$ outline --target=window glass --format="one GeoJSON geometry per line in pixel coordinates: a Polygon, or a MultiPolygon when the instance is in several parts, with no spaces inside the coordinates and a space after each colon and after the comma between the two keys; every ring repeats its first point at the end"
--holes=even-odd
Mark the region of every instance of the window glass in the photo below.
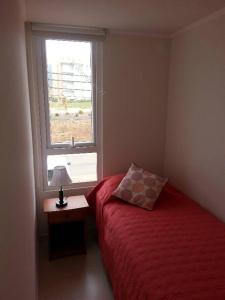
{"type": "Polygon", "coordinates": [[[65,167],[61,168],[63,172],[63,175],[69,183],[70,180],[72,183],[91,182],[97,180],[97,172],[96,168],[97,162],[97,153],[80,153],[78,154],[53,155],[48,155],[47,158],[48,185],[54,186],[53,180],[53,175],[55,167],[65,167]]]}
{"type": "Polygon", "coordinates": [[[93,125],[93,98],[92,91],[93,87],[91,53],[91,42],[70,41],[52,40],[46,40],[45,44],[46,48],[47,73],[49,114],[48,118],[49,122],[49,141],[51,145],[64,144],[79,143],[90,143],[94,142],[93,125]]]}

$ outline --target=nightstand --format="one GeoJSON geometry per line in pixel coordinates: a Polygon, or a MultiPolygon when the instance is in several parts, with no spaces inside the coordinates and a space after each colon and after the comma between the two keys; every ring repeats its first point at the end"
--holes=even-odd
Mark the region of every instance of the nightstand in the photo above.
{"type": "Polygon", "coordinates": [[[53,259],[71,255],[80,254],[86,254],[85,235],[85,220],[88,214],[89,206],[84,195],[75,196],[67,197],[68,206],[61,208],[57,208],[55,203],[56,203],[57,198],[47,199],[44,200],[44,211],[47,215],[48,221],[49,247],[49,259],[53,259]]]}

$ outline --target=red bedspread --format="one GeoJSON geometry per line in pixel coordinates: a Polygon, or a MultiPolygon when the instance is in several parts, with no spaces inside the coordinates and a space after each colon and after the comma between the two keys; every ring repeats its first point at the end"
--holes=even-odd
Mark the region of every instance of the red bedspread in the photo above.
{"type": "Polygon", "coordinates": [[[89,204],[96,213],[96,217],[101,251],[104,263],[112,283],[115,300],[142,300],[146,299],[153,300],[225,300],[225,225],[190,199],[167,184],[160,196],[153,211],[149,211],[130,205],[111,196],[112,192],[122,179],[123,175],[109,177],[104,180],[92,191],[88,197],[89,204]]]}

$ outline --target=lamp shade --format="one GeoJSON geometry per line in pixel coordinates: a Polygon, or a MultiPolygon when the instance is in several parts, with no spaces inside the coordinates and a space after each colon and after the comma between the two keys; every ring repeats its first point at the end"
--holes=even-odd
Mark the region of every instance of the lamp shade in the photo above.
{"type": "Polygon", "coordinates": [[[56,166],[53,170],[53,175],[50,184],[50,186],[58,186],[67,185],[72,183],[72,181],[69,175],[65,166],[56,166]]]}

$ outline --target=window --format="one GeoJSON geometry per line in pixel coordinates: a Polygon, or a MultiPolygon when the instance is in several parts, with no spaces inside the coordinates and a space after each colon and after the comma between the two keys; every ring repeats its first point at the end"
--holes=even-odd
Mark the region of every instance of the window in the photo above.
{"type": "MultiPolygon", "coordinates": [[[[68,33],[63,26],[63,34],[60,29],[57,33],[55,28],[51,31],[43,25],[33,25],[31,30],[32,42],[32,62],[34,73],[33,77],[37,82],[36,86],[37,88],[35,100],[38,104],[39,116],[35,116],[36,121],[34,125],[36,132],[40,130],[36,136],[39,136],[39,159],[41,156],[42,166],[43,184],[44,190],[48,190],[55,189],[53,177],[56,167],[63,167],[65,173],[69,180],[66,184],[72,187],[84,187],[94,183],[101,177],[101,146],[100,131],[101,107],[100,103],[101,99],[100,52],[100,42],[92,35],[84,33],[74,34],[68,33]]],[[[104,31],[100,35],[104,36],[104,31]]]]}
{"type": "Polygon", "coordinates": [[[46,113],[47,137],[49,147],[54,147],[78,146],[84,143],[94,144],[95,140],[95,121],[94,116],[95,97],[93,91],[96,85],[92,62],[93,60],[92,49],[94,46],[92,42],[52,40],[49,39],[45,41],[45,50],[48,88],[46,98],[45,96],[47,108],[46,113]]]}

